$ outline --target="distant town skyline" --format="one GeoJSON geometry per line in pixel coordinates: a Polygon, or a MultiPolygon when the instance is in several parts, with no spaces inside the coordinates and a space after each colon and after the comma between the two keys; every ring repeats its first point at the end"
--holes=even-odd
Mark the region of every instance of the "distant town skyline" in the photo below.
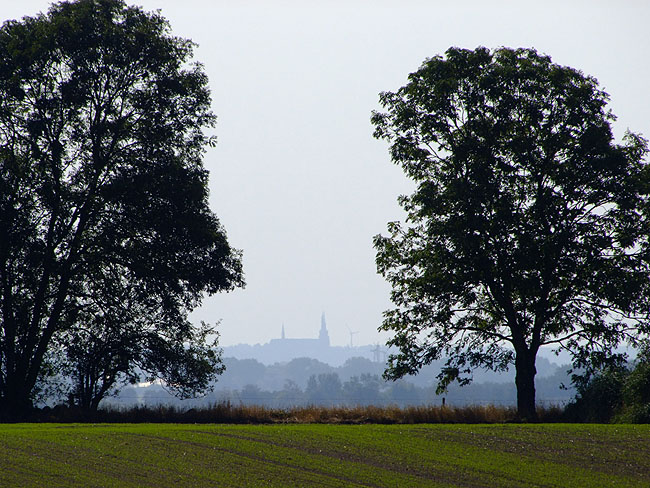
{"type": "MultiPolygon", "coordinates": [[[[398,194],[409,193],[412,184],[390,160],[386,143],[373,139],[369,114],[378,107],[378,92],[397,90],[428,56],[442,55],[448,47],[531,47],[551,56],[556,63],[572,66],[596,78],[611,97],[610,109],[620,118],[613,128],[618,138],[628,129],[650,137],[650,100],[647,89],[650,67],[647,52],[650,41],[650,2],[639,0],[612,2],[604,0],[550,1],[447,2],[411,0],[401,2],[357,0],[308,3],[293,0],[265,1],[143,0],[129,2],[150,11],[158,10],[169,20],[172,34],[198,42],[194,58],[203,64],[209,77],[217,123],[218,145],[208,150],[203,161],[210,172],[211,205],[226,229],[232,246],[242,249],[247,288],[205,299],[202,307],[193,313],[192,320],[219,321],[221,345],[264,344],[279,336],[283,323],[288,337],[312,337],[322,312],[326,314],[331,345],[348,346],[352,330],[355,344],[381,344],[390,336],[377,332],[384,311],[391,307],[389,286],[376,274],[372,236],[386,232],[386,223],[405,217],[396,202],[398,194]]],[[[48,0],[3,1],[0,12],[3,21],[48,10],[48,0]]]]}
{"type": "Polygon", "coordinates": [[[264,343],[249,344],[241,343],[224,347],[223,356],[244,359],[254,359],[264,364],[272,364],[302,358],[311,358],[335,366],[340,366],[350,359],[360,357],[378,362],[386,360],[387,352],[386,348],[378,345],[366,344],[353,347],[352,343],[344,346],[330,344],[329,333],[325,313],[321,313],[320,329],[309,332],[297,337],[287,335],[283,324],[279,335],[264,343]]]}

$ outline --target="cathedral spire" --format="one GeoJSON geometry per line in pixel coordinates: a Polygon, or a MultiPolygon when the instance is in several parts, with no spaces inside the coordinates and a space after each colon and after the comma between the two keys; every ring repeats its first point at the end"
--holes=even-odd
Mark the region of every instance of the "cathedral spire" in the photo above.
{"type": "Polygon", "coordinates": [[[329,346],[330,343],[329,336],[326,324],[325,315],[323,311],[321,318],[321,326],[319,336],[319,340],[328,346],[329,346]]]}

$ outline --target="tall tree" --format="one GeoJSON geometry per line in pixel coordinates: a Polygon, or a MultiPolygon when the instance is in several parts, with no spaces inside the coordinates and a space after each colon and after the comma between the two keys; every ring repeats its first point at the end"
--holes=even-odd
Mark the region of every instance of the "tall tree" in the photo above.
{"type": "MultiPolygon", "coordinates": [[[[224,230],[208,205],[208,175],[201,161],[206,147],[214,141],[203,132],[214,125],[207,79],[200,65],[192,62],[192,42],[171,35],[167,21],[156,13],[148,13],[117,0],[80,0],[55,4],[47,13],[7,22],[0,29],[0,289],[0,410],[13,416],[29,407],[39,371],[54,339],[73,330],[96,304],[93,295],[102,283],[110,282],[114,289],[137,290],[138,301],[159,306],[158,321],[149,324],[151,333],[164,332],[170,338],[184,321],[177,319],[199,304],[204,293],[213,293],[243,285],[240,252],[229,247],[224,230]]],[[[99,322],[90,321],[91,327],[103,327],[99,322]]]]}
{"type": "Polygon", "coordinates": [[[413,195],[399,197],[407,215],[406,224],[389,223],[390,236],[375,236],[378,271],[391,283],[394,309],[386,312],[381,329],[395,333],[388,343],[400,350],[391,356],[386,375],[393,378],[416,373],[420,367],[444,356],[448,362],[439,377],[442,390],[452,381],[467,382],[474,367],[501,369],[515,363],[518,411],[523,418],[535,418],[535,362],[540,346],[550,346],[572,352],[576,366],[614,358],[615,348],[624,340],[633,342],[648,329],[648,287],[650,280],[648,261],[648,186],[647,141],[629,132],[621,145],[614,141],[610,123],[616,118],[607,108],[608,95],[599,88],[596,80],[574,69],[558,65],[532,49],[480,49],[470,50],[454,48],[425,62],[396,93],[384,92],[379,97],[385,113],[373,112],[374,136],[389,141],[391,157],[417,185],[413,195]]]}

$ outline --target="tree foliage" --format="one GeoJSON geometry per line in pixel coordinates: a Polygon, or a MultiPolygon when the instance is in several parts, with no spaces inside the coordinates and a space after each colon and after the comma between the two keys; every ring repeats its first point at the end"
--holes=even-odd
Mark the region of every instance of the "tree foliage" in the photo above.
{"type": "Polygon", "coordinates": [[[648,327],[648,188],[647,143],[642,137],[628,132],[622,143],[615,143],[610,124],[616,119],[607,107],[608,95],[599,88],[596,80],[572,68],[560,66],[532,49],[449,49],[445,55],[427,59],[399,91],[381,93],[380,101],[386,112],[373,112],[374,136],[389,141],[391,157],[418,186],[412,195],[399,198],[407,214],[406,223],[389,223],[389,236],[375,236],[378,271],[391,283],[394,309],[386,312],[382,329],[395,333],[389,343],[400,350],[391,357],[387,375],[394,378],[417,372],[421,366],[444,356],[448,362],[440,377],[442,389],[453,380],[468,382],[470,371],[477,367],[500,369],[515,364],[519,411],[525,417],[535,416],[534,376],[536,354],[543,345],[571,351],[578,367],[608,360],[621,340],[635,341],[648,327]]]}
{"type": "Polygon", "coordinates": [[[213,293],[242,285],[240,253],[229,246],[223,227],[208,206],[208,175],[201,161],[206,146],[215,141],[203,131],[215,124],[206,77],[200,65],[192,62],[192,42],[171,35],[168,24],[161,15],[126,6],[122,0],[80,0],[54,4],[47,14],[6,22],[0,30],[0,251],[0,402],[3,410],[16,412],[29,405],[43,362],[56,340],[64,340],[74,358],[76,343],[107,341],[130,354],[124,339],[145,340],[161,349],[159,365],[150,357],[149,364],[177,382],[192,381],[170,358],[184,343],[188,352],[194,336],[186,314],[199,304],[204,292],[213,293]]]}
{"type": "Polygon", "coordinates": [[[598,371],[573,376],[578,391],[576,397],[566,408],[566,417],[571,421],[607,423],[611,421],[629,423],[650,423],[650,350],[647,343],[640,348],[638,355],[633,362],[624,364],[610,365],[598,371]]]}

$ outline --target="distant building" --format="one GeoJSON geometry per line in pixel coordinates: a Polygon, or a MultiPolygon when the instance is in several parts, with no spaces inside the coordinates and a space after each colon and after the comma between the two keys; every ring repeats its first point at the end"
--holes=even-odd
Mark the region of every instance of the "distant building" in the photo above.
{"type": "Polygon", "coordinates": [[[284,323],[282,326],[281,338],[272,339],[265,347],[285,358],[293,355],[298,352],[299,357],[312,357],[317,358],[327,351],[330,347],[329,335],[324,312],[321,317],[321,326],[318,338],[314,339],[306,338],[286,338],[284,323]]]}
{"type": "Polygon", "coordinates": [[[372,346],[350,347],[331,346],[324,312],[321,316],[321,323],[318,338],[291,338],[286,336],[284,323],[282,326],[280,338],[272,339],[266,344],[249,345],[245,344],[224,347],[224,357],[233,357],[239,359],[254,359],[265,364],[272,364],[278,362],[287,362],[297,358],[306,357],[316,359],[331,365],[336,366],[343,364],[346,360],[352,357],[364,357],[369,359],[373,358],[372,346]]]}

